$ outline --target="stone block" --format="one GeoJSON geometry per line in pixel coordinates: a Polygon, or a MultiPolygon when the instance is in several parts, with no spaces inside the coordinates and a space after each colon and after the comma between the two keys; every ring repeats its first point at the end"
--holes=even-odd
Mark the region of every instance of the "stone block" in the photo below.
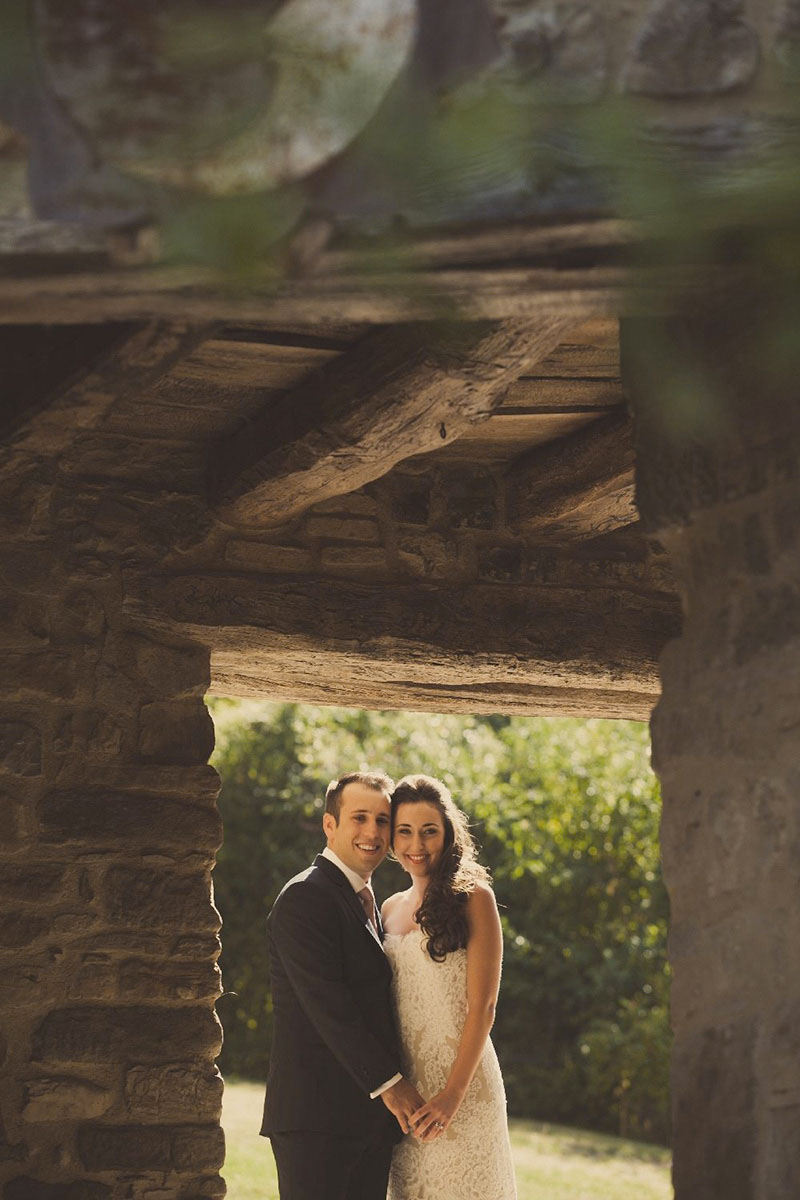
{"type": "Polygon", "coordinates": [[[431,519],[431,483],[428,477],[401,476],[392,478],[391,512],[395,522],[425,527],[431,519]]]}
{"type": "Polygon", "coordinates": [[[400,563],[405,570],[416,576],[448,581],[465,579],[475,574],[475,567],[470,551],[454,537],[446,538],[439,534],[423,531],[404,531],[398,535],[397,546],[400,563]]]}
{"type": "Polygon", "coordinates": [[[65,893],[65,869],[59,865],[43,864],[32,864],[0,863],[0,900],[33,901],[50,900],[65,893]]]}
{"type": "Polygon", "coordinates": [[[125,999],[189,1001],[212,1000],[219,996],[221,989],[219,968],[213,963],[172,963],[160,964],[145,960],[131,959],[120,965],[119,988],[121,997],[125,999]]]}
{"type": "Polygon", "coordinates": [[[200,1061],[212,1060],[219,1052],[221,1041],[221,1027],[213,1012],[205,1007],[175,1009],[155,1006],[72,1006],[53,1011],[45,1016],[34,1030],[32,1041],[32,1060],[36,1062],[71,1062],[160,1064],[166,1053],[200,1061]]]}
{"type": "Polygon", "coordinates": [[[493,529],[499,523],[498,506],[498,492],[496,480],[489,474],[473,472],[466,474],[462,472],[458,474],[451,474],[442,480],[444,493],[446,520],[452,528],[493,529]]]}
{"type": "Polygon", "coordinates": [[[28,1176],[19,1176],[6,1183],[3,1192],[3,1200],[111,1200],[112,1194],[111,1186],[102,1182],[83,1180],[56,1183],[40,1181],[28,1176]]]}
{"type": "Polygon", "coordinates": [[[20,837],[22,830],[22,808],[18,801],[4,793],[0,793],[0,848],[6,848],[12,846],[20,837]]]}
{"type": "Polygon", "coordinates": [[[221,780],[215,769],[208,763],[188,767],[144,763],[110,762],[106,764],[98,764],[93,771],[93,785],[95,789],[104,788],[114,791],[148,793],[152,796],[173,797],[183,801],[189,798],[203,802],[207,807],[213,806],[220,792],[221,780]]]}
{"type": "Polygon", "coordinates": [[[54,698],[61,701],[73,699],[82,689],[88,690],[91,686],[91,663],[63,653],[55,653],[51,650],[40,649],[26,652],[6,651],[0,652],[0,675],[7,683],[13,680],[17,696],[27,700],[41,697],[54,698]]]}
{"type": "Polygon", "coordinates": [[[85,1169],[94,1171],[114,1169],[169,1169],[172,1164],[171,1130],[167,1127],[153,1126],[129,1126],[115,1127],[100,1125],[88,1125],[79,1129],[77,1139],[78,1156],[85,1169]]]}
{"type": "Polygon", "coordinates": [[[278,546],[255,542],[244,541],[236,539],[228,543],[225,550],[225,562],[230,566],[246,570],[277,574],[310,573],[314,567],[313,557],[308,549],[291,546],[278,546]]]}
{"type": "Polygon", "coordinates": [[[27,596],[22,597],[14,593],[0,593],[0,647],[18,652],[35,650],[47,647],[49,632],[48,603],[46,599],[27,596]]]}
{"type": "Polygon", "coordinates": [[[743,0],[657,0],[652,6],[634,44],[623,74],[623,86],[627,91],[654,97],[684,98],[720,94],[744,87],[753,79],[759,62],[759,41],[753,29],[742,20],[743,0]]]}
{"type": "Polygon", "coordinates": [[[216,961],[221,949],[221,943],[218,935],[209,935],[197,936],[191,935],[178,938],[172,946],[171,955],[175,958],[185,958],[216,961]]]}
{"type": "Polygon", "coordinates": [[[350,574],[361,574],[372,575],[385,573],[387,569],[387,560],[385,550],[381,547],[361,545],[337,545],[323,547],[320,552],[320,562],[323,569],[350,574]]]}
{"type": "Polygon", "coordinates": [[[523,4],[504,6],[504,20],[498,32],[503,51],[505,88],[518,84],[525,99],[531,96],[530,81],[536,81],[544,95],[564,101],[587,101],[600,98],[607,84],[609,52],[604,23],[585,6],[523,4]]]}
{"type": "Polygon", "coordinates": [[[181,875],[171,872],[115,866],[108,870],[103,883],[103,896],[105,911],[110,921],[115,924],[126,924],[144,931],[161,930],[172,932],[183,929],[189,931],[214,933],[219,929],[220,919],[211,902],[211,889],[209,881],[204,873],[181,875]]]}
{"type": "Polygon", "coordinates": [[[174,646],[137,637],[134,644],[135,668],[140,682],[154,695],[162,698],[194,695],[201,697],[207,690],[210,683],[210,662],[208,649],[198,645],[174,646]]]}
{"type": "Polygon", "coordinates": [[[212,719],[202,700],[186,700],[160,701],[143,705],[140,711],[139,751],[143,759],[157,762],[187,765],[201,764],[207,761],[214,749],[214,728],[212,719]]]}
{"type": "Polygon", "coordinates": [[[227,1194],[227,1189],[225,1181],[222,1177],[217,1175],[193,1180],[183,1195],[182,1200],[223,1200],[227,1194]]]}
{"type": "Polygon", "coordinates": [[[110,953],[145,954],[164,959],[170,955],[170,939],[157,933],[139,930],[126,930],[110,929],[96,935],[81,939],[76,947],[84,952],[84,959],[88,960],[90,956],[102,956],[101,961],[107,961],[110,953]]]}
{"type": "Polygon", "coordinates": [[[24,777],[35,777],[40,775],[42,770],[41,753],[41,738],[38,729],[32,724],[22,721],[0,720],[0,771],[6,771],[13,775],[24,777]]]}
{"type": "Polygon", "coordinates": [[[302,530],[307,537],[324,541],[358,541],[368,543],[377,543],[380,539],[380,533],[377,521],[371,518],[352,516],[308,516],[302,530]]]}
{"type": "Polygon", "coordinates": [[[198,1066],[193,1063],[169,1063],[156,1066],[137,1066],[128,1071],[125,1078],[124,1095],[128,1113],[134,1121],[184,1121],[188,1119],[215,1121],[219,1118],[223,1088],[223,1079],[214,1068],[198,1066]]]}
{"type": "MultiPolygon", "coordinates": [[[[74,768],[81,778],[85,778],[85,760],[117,759],[125,746],[126,728],[107,712],[99,708],[77,708],[77,709],[64,715],[55,726],[53,740],[53,749],[60,758],[72,757],[74,768]]],[[[59,764],[59,775],[64,774],[64,766],[59,764]]]]}
{"type": "Polygon", "coordinates": [[[68,975],[67,994],[70,1000],[112,1000],[116,998],[117,990],[117,971],[112,965],[104,963],[82,963],[68,975]]]}
{"type": "Polygon", "coordinates": [[[149,1125],[127,1126],[87,1125],[79,1129],[77,1141],[80,1160],[88,1170],[128,1169],[145,1170],[164,1169],[191,1170],[216,1169],[221,1167],[224,1157],[224,1134],[217,1124],[207,1125],[162,1126],[149,1125]]]}
{"type": "Polygon", "coordinates": [[[81,1078],[63,1076],[59,1077],[42,1077],[28,1082],[25,1087],[25,1099],[22,1116],[25,1121],[41,1123],[56,1122],[64,1120],[83,1120],[100,1116],[109,1109],[114,1099],[113,1093],[107,1088],[81,1078]]]}
{"type": "Polygon", "coordinates": [[[28,912],[10,912],[6,909],[0,921],[0,947],[6,949],[16,949],[29,945],[50,931],[50,923],[46,917],[28,912]]]}
{"type": "Polygon", "coordinates": [[[478,573],[480,578],[500,582],[516,582],[521,579],[523,567],[523,550],[519,547],[490,546],[479,550],[478,555],[478,573]]]}
{"type": "Polygon", "coordinates": [[[94,643],[102,636],[107,624],[105,611],[102,600],[90,590],[85,588],[78,588],[58,597],[58,602],[51,607],[51,622],[54,638],[61,642],[79,643],[84,642],[94,643]]]}
{"type": "Polygon", "coordinates": [[[216,1125],[188,1126],[176,1129],[172,1136],[172,1152],[174,1166],[178,1169],[187,1170],[218,1169],[222,1167],[225,1155],[225,1143],[223,1129],[216,1125]]]}
{"type": "Polygon", "coordinates": [[[59,842],[84,842],[90,846],[103,846],[110,843],[121,844],[126,850],[135,847],[157,850],[175,847],[187,853],[191,850],[215,851],[222,842],[221,819],[216,809],[157,798],[148,794],[87,789],[86,791],[68,790],[50,792],[42,800],[39,810],[40,827],[43,840],[59,842]]]}

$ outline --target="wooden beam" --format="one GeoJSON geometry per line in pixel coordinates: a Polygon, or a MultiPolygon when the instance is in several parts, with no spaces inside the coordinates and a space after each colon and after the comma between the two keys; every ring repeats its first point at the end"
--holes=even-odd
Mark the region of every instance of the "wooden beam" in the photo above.
{"type": "Polygon", "coordinates": [[[311,577],[290,580],[259,575],[209,573],[126,578],[126,613],[137,622],[184,633],[210,647],[216,665],[217,691],[227,686],[256,693],[333,703],[407,705],[441,711],[578,712],[646,718],[659,692],[657,661],[665,642],[678,633],[680,617],[677,597],[662,592],[640,593],[598,585],[599,564],[589,564],[584,587],[539,584],[444,586],[399,582],[370,584],[311,577]]]}
{"type": "MultiPolygon", "coordinates": [[[[12,437],[15,449],[47,454],[59,453],[80,433],[99,423],[113,404],[151,389],[172,367],[214,333],[215,325],[155,320],[141,326],[109,328],[103,339],[87,339],[86,345],[93,347],[93,357],[78,370],[73,360],[68,380],[50,391],[44,387],[26,403],[15,406],[13,423],[3,429],[3,437],[12,437]]],[[[41,331],[33,328],[30,354],[42,349],[41,331]]],[[[11,332],[4,329],[3,336],[9,339],[11,332]]]]}
{"type": "Polygon", "coordinates": [[[541,447],[515,460],[506,478],[506,498],[509,524],[535,537],[556,538],[562,542],[598,536],[638,520],[634,496],[634,474],[635,458],[631,420],[623,410],[600,419],[573,434],[541,447]]]}
{"type": "Polygon", "coordinates": [[[377,324],[439,319],[445,311],[465,320],[534,319],[559,315],[579,321],[595,316],[660,312],[666,308],[665,296],[686,291],[687,280],[675,272],[635,278],[629,269],[615,266],[562,269],[517,266],[363,272],[282,279],[266,269],[262,278],[241,284],[223,272],[201,267],[165,267],[47,274],[37,262],[37,272],[26,279],[0,275],[0,323],[67,323],[160,318],[309,326],[322,322],[362,322],[377,324]]]}
{"type": "Polygon", "coordinates": [[[457,439],[468,427],[488,418],[513,380],[556,346],[575,322],[552,316],[535,322],[411,324],[374,331],[279,398],[272,398],[251,422],[214,448],[210,464],[212,500],[224,521],[267,527],[283,523],[319,502],[358,488],[383,475],[404,458],[437,449],[457,439]]]}

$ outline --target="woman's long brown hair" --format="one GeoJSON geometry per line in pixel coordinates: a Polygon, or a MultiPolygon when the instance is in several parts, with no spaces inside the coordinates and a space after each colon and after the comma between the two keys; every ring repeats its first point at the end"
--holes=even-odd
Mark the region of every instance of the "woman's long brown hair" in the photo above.
{"type": "Polygon", "coordinates": [[[469,831],[466,815],[456,806],[447,787],[440,781],[425,775],[409,775],[400,780],[391,796],[392,834],[399,804],[424,802],[435,807],[442,817],[445,831],[443,852],[435,866],[422,903],[414,915],[415,920],[427,935],[427,949],[433,961],[442,962],[446,954],[466,946],[469,932],[466,914],[466,901],[478,882],[489,882],[489,872],[477,861],[475,841],[469,831]]]}

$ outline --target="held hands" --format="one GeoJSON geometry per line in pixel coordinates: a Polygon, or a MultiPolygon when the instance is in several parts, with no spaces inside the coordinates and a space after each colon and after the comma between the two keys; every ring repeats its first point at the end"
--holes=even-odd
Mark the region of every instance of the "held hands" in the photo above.
{"type": "Polygon", "coordinates": [[[458,1110],[463,1096],[445,1088],[412,1114],[410,1121],[412,1134],[423,1142],[429,1142],[441,1135],[447,1128],[458,1110]]]}
{"type": "Polygon", "coordinates": [[[407,1079],[403,1078],[380,1094],[380,1098],[396,1118],[404,1134],[411,1132],[411,1116],[425,1105],[425,1101],[414,1086],[407,1079]]]}

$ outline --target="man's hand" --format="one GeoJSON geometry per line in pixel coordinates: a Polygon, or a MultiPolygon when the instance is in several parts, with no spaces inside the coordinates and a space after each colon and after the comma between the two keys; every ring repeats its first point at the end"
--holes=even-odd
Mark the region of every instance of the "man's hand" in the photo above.
{"type": "Polygon", "coordinates": [[[425,1105],[425,1101],[414,1086],[407,1079],[403,1078],[380,1094],[380,1098],[396,1118],[404,1135],[410,1131],[410,1116],[425,1105]]]}

